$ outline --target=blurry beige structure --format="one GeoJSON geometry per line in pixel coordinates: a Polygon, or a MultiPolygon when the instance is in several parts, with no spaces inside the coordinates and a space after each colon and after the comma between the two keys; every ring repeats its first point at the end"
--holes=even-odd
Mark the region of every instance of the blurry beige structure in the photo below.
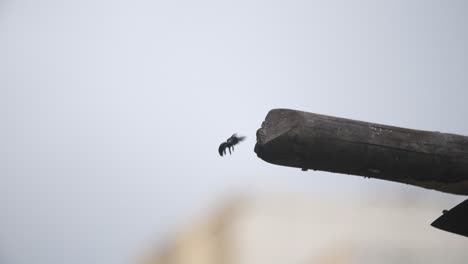
{"type": "Polygon", "coordinates": [[[440,215],[440,208],[422,203],[410,203],[403,201],[371,202],[341,201],[324,201],[285,196],[264,196],[254,198],[234,199],[205,220],[193,225],[163,249],[152,251],[145,259],[144,264],[286,264],[306,264],[315,263],[322,264],[355,263],[365,264],[396,263],[468,263],[468,239],[430,227],[430,222],[440,215]]]}

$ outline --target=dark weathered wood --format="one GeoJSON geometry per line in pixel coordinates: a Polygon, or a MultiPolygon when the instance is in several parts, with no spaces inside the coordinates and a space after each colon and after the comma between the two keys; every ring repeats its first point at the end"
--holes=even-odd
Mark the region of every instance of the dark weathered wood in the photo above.
{"type": "Polygon", "coordinates": [[[399,182],[456,194],[468,195],[468,137],[458,135],[409,129],[328,116],[286,109],[274,109],[269,112],[261,127],[257,132],[257,143],[254,150],[260,158],[270,163],[286,166],[297,167],[305,170],[309,169],[357,175],[399,182]]]}

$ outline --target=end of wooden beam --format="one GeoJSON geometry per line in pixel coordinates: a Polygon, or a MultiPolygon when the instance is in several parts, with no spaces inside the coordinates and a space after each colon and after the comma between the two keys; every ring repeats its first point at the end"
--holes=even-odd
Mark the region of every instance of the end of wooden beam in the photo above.
{"type": "MultiPolygon", "coordinates": [[[[254,150],[258,157],[267,162],[275,164],[280,161],[279,157],[283,156],[288,152],[287,150],[292,147],[293,142],[283,142],[284,140],[288,141],[290,139],[286,136],[297,126],[304,122],[300,112],[288,109],[272,109],[267,115],[264,122],[262,124],[260,129],[258,129],[256,134],[257,142],[254,150]]],[[[289,149],[290,152],[293,149],[289,149]]]]}

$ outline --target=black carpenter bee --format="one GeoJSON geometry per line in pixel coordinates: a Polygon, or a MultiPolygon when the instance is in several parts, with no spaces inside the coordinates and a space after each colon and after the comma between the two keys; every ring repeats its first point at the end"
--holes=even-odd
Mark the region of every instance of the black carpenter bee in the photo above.
{"type": "Polygon", "coordinates": [[[230,138],[228,138],[226,142],[221,143],[221,144],[219,147],[218,151],[220,155],[221,156],[226,155],[226,149],[228,149],[230,154],[231,154],[231,147],[234,152],[234,145],[235,145],[244,140],[246,138],[243,136],[237,136],[237,134],[233,134],[230,138]]]}

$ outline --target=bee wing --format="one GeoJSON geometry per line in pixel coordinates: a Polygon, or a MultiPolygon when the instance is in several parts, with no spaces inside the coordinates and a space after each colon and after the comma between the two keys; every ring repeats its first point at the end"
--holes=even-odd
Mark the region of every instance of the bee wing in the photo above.
{"type": "Polygon", "coordinates": [[[241,136],[239,137],[238,138],[239,143],[240,142],[246,139],[246,137],[245,136],[241,136]]]}
{"type": "Polygon", "coordinates": [[[226,142],[222,142],[224,143],[221,143],[218,149],[218,151],[220,156],[223,156],[223,154],[225,151],[227,143],[226,142]]]}

